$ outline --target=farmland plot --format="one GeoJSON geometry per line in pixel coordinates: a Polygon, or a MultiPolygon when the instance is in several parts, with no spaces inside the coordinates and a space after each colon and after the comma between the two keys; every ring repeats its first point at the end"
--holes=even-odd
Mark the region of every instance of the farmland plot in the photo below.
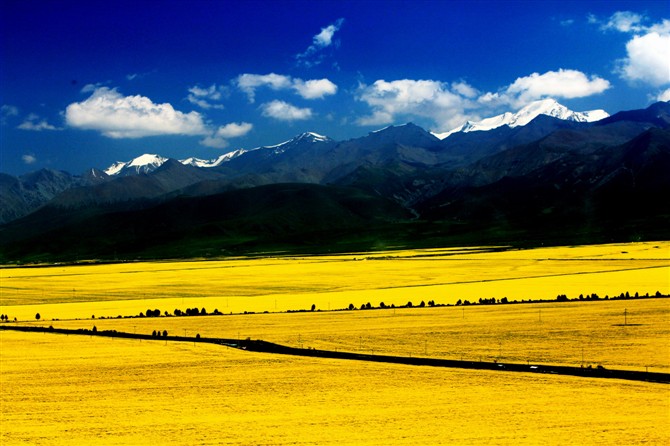
{"type": "Polygon", "coordinates": [[[610,380],[447,369],[255,354],[212,345],[98,338],[0,331],[1,398],[0,441],[3,445],[24,444],[136,444],[462,444],[667,444],[670,438],[667,420],[669,405],[667,385],[610,380]]]}

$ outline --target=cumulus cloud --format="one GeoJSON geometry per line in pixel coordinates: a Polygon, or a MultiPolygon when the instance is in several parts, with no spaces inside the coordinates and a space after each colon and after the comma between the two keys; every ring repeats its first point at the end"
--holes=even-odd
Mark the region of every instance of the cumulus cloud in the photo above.
{"type": "Polygon", "coordinates": [[[303,65],[307,67],[311,67],[322,63],[324,59],[322,52],[325,48],[335,45],[336,46],[340,43],[333,39],[335,34],[341,27],[344,22],[344,18],[340,18],[333,23],[322,29],[317,35],[313,36],[312,43],[304,52],[296,55],[296,58],[298,65],[303,65]]]}
{"type": "Polygon", "coordinates": [[[37,159],[33,154],[23,154],[21,158],[24,163],[25,164],[30,165],[36,163],[37,159]]]}
{"type": "Polygon", "coordinates": [[[276,90],[289,89],[292,85],[292,80],[290,76],[281,75],[273,73],[262,75],[245,73],[237,77],[235,83],[239,89],[246,93],[250,103],[255,102],[255,92],[257,88],[266,87],[276,90]]]}
{"type": "Polygon", "coordinates": [[[237,77],[234,82],[240,90],[247,94],[250,103],[255,102],[255,93],[258,88],[266,87],[276,91],[281,90],[293,90],[299,95],[305,99],[321,99],[328,95],[334,95],[337,91],[337,85],[327,79],[315,79],[305,81],[299,78],[293,78],[289,76],[272,73],[266,75],[262,75],[245,73],[237,77]]]}
{"type": "Polygon", "coordinates": [[[286,121],[304,120],[309,119],[314,115],[310,108],[300,108],[283,101],[275,100],[270,102],[262,104],[260,108],[261,108],[263,116],[279,120],[286,121]]]}
{"type": "Polygon", "coordinates": [[[242,122],[240,123],[230,123],[219,127],[217,130],[200,141],[200,144],[208,147],[222,149],[229,146],[228,139],[240,137],[244,136],[252,130],[253,126],[252,123],[242,122]]]}
{"type": "Polygon", "coordinates": [[[218,128],[217,133],[220,136],[227,138],[232,138],[244,136],[252,130],[253,126],[251,123],[243,122],[239,123],[230,123],[225,125],[218,128]]]}
{"type": "Polygon", "coordinates": [[[516,79],[513,83],[493,92],[483,92],[463,81],[449,83],[435,80],[420,80],[404,79],[391,81],[377,80],[371,85],[360,85],[357,92],[356,99],[367,104],[371,110],[369,114],[358,118],[356,122],[362,126],[391,124],[400,120],[405,121],[419,118],[433,124],[436,131],[448,131],[460,126],[468,120],[479,120],[483,117],[489,117],[502,111],[516,110],[536,100],[547,98],[568,99],[584,97],[600,93],[611,87],[609,82],[597,76],[588,76],[580,71],[559,69],[542,74],[536,73],[516,79]]]}
{"type": "Polygon", "coordinates": [[[626,45],[627,57],[619,61],[618,70],[617,70],[621,77],[631,82],[643,82],[657,87],[670,83],[670,33],[662,34],[654,31],[643,35],[633,37],[626,45]]]}
{"type": "Polygon", "coordinates": [[[357,99],[369,105],[372,109],[372,113],[357,120],[358,125],[380,125],[393,123],[398,117],[409,118],[416,116],[432,119],[439,127],[455,125],[463,118],[465,109],[470,107],[469,99],[458,91],[470,94],[474,89],[463,82],[455,84],[456,90],[450,89],[448,83],[432,80],[420,80],[402,79],[393,81],[377,80],[371,85],[361,85],[358,90],[357,99]]]}
{"type": "Polygon", "coordinates": [[[611,87],[609,81],[594,75],[590,77],[580,71],[574,70],[559,69],[558,71],[549,71],[543,74],[533,73],[528,76],[517,78],[505,91],[501,97],[512,104],[519,105],[524,105],[532,101],[547,97],[568,99],[585,97],[601,93],[611,87]]]}
{"type": "Polygon", "coordinates": [[[306,99],[321,99],[328,95],[334,95],[337,91],[337,85],[325,78],[323,79],[317,79],[305,81],[298,79],[294,79],[292,88],[301,96],[306,99]]]}
{"type": "Polygon", "coordinates": [[[222,109],[225,107],[221,104],[212,103],[215,102],[220,101],[226,92],[226,88],[222,86],[217,86],[214,84],[206,88],[202,88],[198,86],[188,88],[189,94],[186,99],[191,103],[205,109],[222,109]]]}
{"type": "Polygon", "coordinates": [[[196,112],[184,113],[174,109],[170,103],[156,104],[150,99],[141,95],[129,96],[124,96],[115,89],[104,87],[98,87],[86,100],[68,105],[65,111],[65,118],[68,125],[74,128],[96,130],[111,138],[137,138],[160,135],[201,135],[209,133],[201,115],[196,112]]]}
{"type": "Polygon", "coordinates": [[[31,131],[57,130],[61,129],[50,124],[44,119],[40,118],[37,114],[31,113],[25,119],[18,127],[19,129],[31,131]]]}
{"type": "Polygon", "coordinates": [[[647,16],[629,11],[617,11],[603,23],[593,16],[588,20],[592,23],[600,23],[600,29],[604,31],[616,31],[633,35],[626,45],[626,57],[617,60],[615,72],[623,79],[629,82],[646,84],[657,87],[670,83],[670,20],[664,19],[660,23],[648,24],[649,20],[647,16]]]}

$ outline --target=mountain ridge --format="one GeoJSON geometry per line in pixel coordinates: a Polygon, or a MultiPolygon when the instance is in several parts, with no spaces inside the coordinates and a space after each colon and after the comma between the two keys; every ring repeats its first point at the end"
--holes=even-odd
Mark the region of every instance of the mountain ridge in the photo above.
{"type": "Polygon", "coordinates": [[[161,218],[175,219],[160,225],[171,225],[175,231],[141,241],[141,248],[116,246],[114,252],[126,255],[178,255],[198,255],[206,251],[208,240],[239,252],[273,246],[281,239],[281,248],[300,247],[300,233],[310,238],[310,249],[342,250],[344,246],[370,250],[373,246],[451,244],[469,240],[474,243],[586,242],[670,236],[666,223],[670,217],[664,198],[670,195],[670,103],[657,103],[643,110],[627,111],[594,123],[569,121],[541,114],[524,126],[505,126],[484,132],[462,132],[441,140],[413,123],[384,128],[359,138],[339,142],[315,133],[304,133],[282,143],[246,151],[217,166],[205,168],[168,158],[147,172],[111,176],[93,168],[76,177],[63,172],[43,170],[17,178],[0,174],[0,208],[9,218],[0,228],[0,260],[66,258],[75,252],[64,243],[80,232],[87,256],[96,252],[96,233],[101,242],[100,252],[111,253],[105,243],[113,245],[120,239],[112,232],[113,222],[101,223],[106,218],[124,220],[131,228],[133,217],[159,222],[161,218]],[[215,228],[198,219],[199,230],[187,230],[188,215],[157,216],[152,209],[171,209],[189,213],[190,205],[221,194],[225,195],[229,215],[217,214],[218,226],[228,228],[235,214],[233,202],[246,203],[240,217],[249,227],[235,226],[234,237],[222,236],[215,228]],[[336,196],[339,203],[377,198],[394,206],[374,204],[377,214],[366,212],[357,216],[318,203],[320,196],[329,202],[336,196]],[[280,212],[298,212],[305,217],[310,211],[316,213],[312,220],[301,218],[275,232],[271,225],[289,217],[280,212]],[[282,210],[275,214],[262,208],[275,203],[259,198],[263,191],[273,193],[282,210]],[[338,234],[331,222],[339,222],[344,231],[338,234]],[[264,205],[259,207],[247,202],[251,197],[264,205]],[[355,226],[345,224],[347,217],[357,221],[355,226]],[[45,254],[47,241],[55,250],[45,254]],[[297,207],[290,204],[293,199],[302,204],[297,207]]]}

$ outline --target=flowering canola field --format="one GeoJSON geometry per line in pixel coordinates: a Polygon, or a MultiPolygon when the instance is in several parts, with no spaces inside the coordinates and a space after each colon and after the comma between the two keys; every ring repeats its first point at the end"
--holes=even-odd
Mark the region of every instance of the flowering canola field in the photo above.
{"type": "MultiPolygon", "coordinates": [[[[652,299],[483,306],[415,307],[422,300],[445,304],[482,298],[543,299],[594,293],[600,295],[670,293],[670,242],[489,252],[483,248],[361,253],[333,256],[256,258],[209,261],[133,263],[0,269],[0,312],[22,324],[148,333],[165,330],[172,335],[262,339],[294,346],[377,353],[490,361],[588,365],[637,370],[670,372],[670,299],[652,299]],[[155,309],[170,312],[195,307],[224,313],[219,316],[140,318],[115,318],[155,309]],[[299,309],[333,310],[370,302],[377,307],[381,301],[398,306],[413,301],[415,308],[284,313],[299,309]]],[[[670,395],[668,385],[532,374],[473,371],[258,354],[209,345],[0,331],[0,444],[535,444],[669,444],[670,395]]]]}
{"type": "Polygon", "coordinates": [[[501,445],[574,444],[668,444],[670,436],[667,420],[669,406],[667,385],[616,380],[447,369],[257,354],[211,345],[10,332],[0,331],[1,346],[0,444],[65,445],[156,445],[198,444],[203,445],[297,444],[350,445],[407,444],[501,445]]]}

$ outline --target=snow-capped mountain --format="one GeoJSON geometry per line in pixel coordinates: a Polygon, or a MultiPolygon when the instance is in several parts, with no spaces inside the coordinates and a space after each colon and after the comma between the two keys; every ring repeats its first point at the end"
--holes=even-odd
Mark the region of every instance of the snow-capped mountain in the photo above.
{"type": "Polygon", "coordinates": [[[487,131],[506,125],[510,127],[524,126],[540,115],[545,115],[564,120],[579,122],[593,122],[606,118],[610,115],[602,109],[580,112],[575,112],[562,105],[553,99],[545,99],[530,103],[515,113],[508,112],[478,121],[468,121],[461,126],[444,133],[433,133],[437,138],[444,139],[453,133],[460,132],[487,131]]]}
{"type": "Polygon", "coordinates": [[[198,158],[190,157],[186,159],[179,160],[182,164],[191,166],[207,168],[216,167],[249,151],[241,148],[224,154],[214,159],[208,160],[203,160],[198,158]]]}
{"type": "MultiPolygon", "coordinates": [[[[246,153],[255,151],[270,150],[275,154],[280,154],[289,150],[298,144],[326,142],[333,141],[332,138],[312,132],[305,132],[289,140],[276,145],[258,147],[250,150],[242,149],[238,149],[224,154],[214,159],[209,160],[205,160],[193,157],[179,160],[181,164],[204,168],[213,168],[230,161],[246,153]]],[[[116,162],[103,171],[108,175],[113,176],[121,176],[144,173],[149,173],[155,170],[165,163],[168,159],[155,154],[144,154],[134,159],[126,162],[116,162]]]]}
{"type": "Polygon", "coordinates": [[[259,148],[253,150],[268,149],[272,149],[274,153],[279,154],[284,152],[289,149],[293,146],[299,143],[313,143],[333,141],[329,137],[312,132],[305,132],[289,140],[276,145],[259,147],[259,148]]]}
{"type": "Polygon", "coordinates": [[[120,176],[132,174],[149,173],[156,169],[168,160],[168,159],[155,154],[144,154],[128,162],[116,162],[103,171],[108,175],[113,176],[120,176]]]}

